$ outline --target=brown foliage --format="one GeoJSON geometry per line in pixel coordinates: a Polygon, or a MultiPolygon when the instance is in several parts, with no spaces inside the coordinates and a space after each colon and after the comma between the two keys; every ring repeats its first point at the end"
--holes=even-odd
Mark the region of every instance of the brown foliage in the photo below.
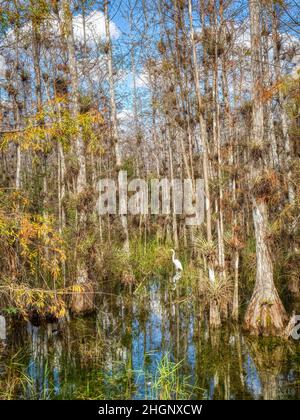
{"type": "Polygon", "coordinates": [[[264,170],[254,181],[252,188],[252,193],[255,198],[269,203],[273,203],[278,200],[278,194],[280,190],[280,186],[277,174],[274,170],[264,170]]]}

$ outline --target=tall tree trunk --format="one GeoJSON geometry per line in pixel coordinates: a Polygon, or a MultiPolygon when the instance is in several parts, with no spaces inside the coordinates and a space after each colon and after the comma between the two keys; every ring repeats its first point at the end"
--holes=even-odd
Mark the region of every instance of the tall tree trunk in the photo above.
{"type": "MultiPolygon", "coordinates": [[[[224,119],[224,125],[225,139],[226,137],[230,148],[229,164],[232,168],[232,173],[230,181],[230,186],[231,190],[233,207],[231,215],[232,233],[233,238],[236,242],[236,246],[233,250],[233,260],[234,282],[232,305],[232,316],[233,320],[237,321],[239,316],[239,250],[237,246],[238,240],[237,236],[238,232],[238,216],[236,206],[236,174],[234,168],[237,164],[236,141],[236,134],[234,126],[234,121],[232,113],[232,109],[229,96],[228,78],[227,69],[227,63],[226,59],[229,52],[227,54],[223,54],[222,59],[222,90],[225,108],[224,119]]],[[[223,36],[226,40],[226,27],[223,23],[223,36]]],[[[235,103],[232,107],[236,108],[235,103]]]]}
{"type": "MultiPolygon", "coordinates": [[[[199,118],[201,137],[203,152],[203,171],[204,185],[205,199],[206,219],[207,241],[212,244],[212,233],[211,210],[211,205],[209,183],[209,174],[208,151],[207,135],[206,122],[204,118],[204,109],[200,87],[200,83],[198,69],[197,56],[195,42],[195,36],[193,22],[192,1],[188,0],[189,19],[190,23],[191,38],[193,58],[193,70],[196,93],[199,112],[199,118]]],[[[213,327],[218,327],[221,323],[219,307],[216,301],[213,298],[210,303],[210,325],[213,327]]],[[[210,258],[207,264],[208,268],[208,274],[210,282],[214,285],[215,279],[215,272],[213,263],[210,258]]]]}
{"type": "MultiPolygon", "coordinates": [[[[75,142],[75,149],[78,161],[79,170],[77,176],[75,185],[77,198],[78,202],[82,197],[87,185],[86,180],[86,171],[85,150],[84,143],[80,127],[78,125],[78,117],[80,112],[79,95],[79,84],[75,51],[72,16],[69,0],[62,0],[63,22],[62,29],[66,42],[68,54],[68,59],[71,87],[71,112],[75,123],[78,127],[78,133],[75,142]]],[[[77,261],[77,274],[76,283],[81,285],[83,289],[82,292],[74,293],[72,299],[72,310],[78,313],[91,311],[93,308],[93,301],[94,297],[92,285],[88,281],[88,272],[86,262],[82,259],[77,261]]],[[[85,235],[86,225],[86,215],[79,205],[78,216],[77,235],[81,236],[85,235]]]]}
{"type": "MultiPolygon", "coordinates": [[[[41,68],[40,57],[41,59],[41,23],[39,17],[32,16],[31,22],[32,26],[32,51],[34,72],[35,84],[36,105],[36,109],[37,113],[41,114],[43,109],[42,85],[41,68]]],[[[45,218],[47,215],[47,192],[48,188],[47,183],[47,155],[45,151],[41,151],[39,154],[41,171],[42,175],[42,189],[43,193],[42,206],[42,213],[45,218]]],[[[44,121],[45,120],[41,119],[41,124],[44,125],[44,121]]],[[[31,2],[31,7],[35,7],[32,1],[31,2]]]]}
{"type": "MultiPolygon", "coordinates": [[[[104,0],[104,11],[105,21],[106,41],[107,61],[108,69],[109,85],[110,103],[110,107],[112,127],[112,141],[114,145],[115,150],[116,168],[118,171],[121,167],[122,161],[121,155],[119,134],[118,131],[117,114],[115,97],[114,78],[113,72],[112,51],[109,17],[108,8],[108,0],[104,0]]],[[[121,213],[120,217],[121,223],[123,230],[124,235],[123,248],[126,253],[130,252],[129,251],[129,237],[127,219],[127,215],[121,213]]]]}
{"type": "Polygon", "coordinates": [[[174,202],[175,200],[173,183],[174,179],[173,158],[173,156],[171,146],[171,142],[172,136],[169,135],[168,144],[169,157],[170,167],[170,175],[172,187],[172,201],[173,199],[172,206],[172,222],[173,238],[175,246],[176,250],[177,249],[179,244],[178,240],[177,221],[177,217],[175,211],[175,207],[174,202]]]}
{"type": "Polygon", "coordinates": [[[226,278],[225,267],[224,232],[223,209],[223,198],[222,175],[222,161],[221,150],[220,127],[220,109],[219,104],[218,81],[219,76],[218,67],[218,54],[217,47],[219,42],[218,37],[218,28],[217,19],[216,4],[214,4],[213,21],[215,47],[213,69],[213,87],[212,91],[213,97],[213,130],[214,144],[217,154],[217,167],[218,165],[217,174],[218,181],[219,199],[217,204],[218,210],[218,248],[219,260],[220,276],[226,278]]]}
{"type": "MultiPolygon", "coordinates": [[[[75,120],[74,123],[78,124],[78,116],[80,112],[79,99],[79,84],[75,51],[72,17],[69,0],[62,0],[62,5],[64,16],[63,28],[68,52],[68,60],[71,85],[71,111],[75,120]]],[[[79,194],[83,192],[86,187],[86,168],[84,144],[80,131],[76,138],[75,147],[79,165],[79,170],[76,181],[76,192],[79,194]]],[[[83,212],[80,216],[84,218],[83,212]]]]}
{"type": "MultiPolygon", "coordinates": [[[[245,328],[252,333],[265,335],[282,333],[286,316],[285,310],[282,304],[274,283],[273,276],[273,263],[267,239],[268,227],[268,213],[267,204],[264,198],[255,196],[255,183],[262,175],[263,165],[262,158],[257,159],[252,159],[251,166],[252,198],[252,207],[255,237],[256,243],[256,281],[253,294],[247,309],[244,322],[245,328]]],[[[261,14],[261,4],[260,0],[249,1],[250,17],[251,39],[251,49],[252,53],[251,62],[253,107],[252,122],[252,138],[256,145],[261,145],[262,150],[264,134],[264,126],[263,105],[261,93],[263,87],[262,72],[261,47],[261,26],[260,22],[261,14]]]]}
{"type": "MultiPolygon", "coordinates": [[[[206,122],[203,115],[204,111],[202,96],[200,89],[200,84],[198,68],[197,57],[195,42],[195,36],[193,22],[192,9],[192,5],[191,0],[189,0],[188,7],[189,5],[189,12],[190,26],[192,47],[193,57],[193,70],[196,93],[199,112],[199,117],[200,129],[202,146],[203,160],[202,158],[204,183],[205,199],[206,221],[207,241],[211,243],[212,241],[212,232],[211,209],[211,204],[209,184],[209,171],[208,154],[207,135],[206,122]]],[[[208,264],[209,278],[212,283],[215,281],[215,276],[213,264],[210,261],[208,264]]]]}
{"type": "MultiPolygon", "coordinates": [[[[270,161],[272,165],[275,169],[279,169],[279,160],[277,152],[277,147],[275,131],[274,118],[272,107],[272,97],[270,100],[266,101],[265,106],[266,123],[268,140],[269,145],[270,149],[269,151],[270,155],[270,161]]],[[[267,89],[271,89],[273,81],[271,75],[269,55],[269,39],[267,25],[268,25],[268,21],[266,16],[264,16],[262,25],[263,33],[268,34],[262,38],[263,44],[263,59],[264,65],[263,67],[264,79],[267,86],[267,89]]]]}
{"type": "MultiPolygon", "coordinates": [[[[17,143],[16,150],[16,158],[17,156],[16,167],[15,186],[16,190],[20,190],[21,186],[21,157],[22,159],[21,147],[19,143],[17,143]]],[[[14,107],[14,112],[15,126],[16,130],[20,130],[20,113],[17,102],[15,100],[13,101],[14,107]]]]}
{"type": "MultiPolygon", "coordinates": [[[[287,118],[285,106],[285,101],[283,93],[281,89],[279,89],[278,97],[279,109],[280,107],[279,114],[281,119],[282,135],[282,144],[284,152],[283,155],[282,167],[286,170],[287,174],[288,193],[289,203],[292,204],[295,202],[295,190],[294,186],[292,182],[292,170],[291,165],[292,163],[291,154],[290,135],[289,137],[287,118]]],[[[273,49],[274,64],[275,76],[275,82],[279,83],[281,79],[281,64],[280,57],[281,41],[279,32],[278,27],[278,6],[275,2],[273,6],[272,27],[273,49]]]]}

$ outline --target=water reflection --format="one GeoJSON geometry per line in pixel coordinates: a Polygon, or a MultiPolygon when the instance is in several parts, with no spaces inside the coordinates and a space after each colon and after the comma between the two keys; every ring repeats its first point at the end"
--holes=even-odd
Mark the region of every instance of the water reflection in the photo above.
{"type": "Polygon", "coordinates": [[[179,271],[177,272],[176,272],[174,276],[171,278],[171,282],[173,286],[173,289],[174,291],[178,282],[181,278],[182,277],[182,273],[179,271]]]}
{"type": "Polygon", "coordinates": [[[58,331],[58,324],[48,324],[46,328],[32,325],[29,321],[27,325],[27,330],[30,346],[30,353],[27,371],[28,376],[30,380],[26,395],[28,399],[33,395],[43,399],[49,399],[53,396],[59,395],[60,389],[61,356],[63,349],[62,344],[57,333],[58,331]]]}
{"type": "MultiPolygon", "coordinates": [[[[7,340],[6,353],[0,353],[0,366],[9,366],[9,362],[16,352],[21,359],[15,374],[28,379],[17,386],[15,390],[18,398],[34,398],[43,399],[66,398],[152,398],[156,396],[154,385],[157,381],[161,362],[165,355],[169,355],[170,362],[182,362],[178,375],[180,393],[176,396],[213,399],[261,399],[300,398],[299,380],[300,376],[299,365],[300,352],[298,343],[286,345],[279,341],[245,337],[237,326],[226,326],[210,332],[205,320],[194,315],[201,313],[196,301],[190,297],[191,293],[180,283],[180,277],[174,276],[171,281],[155,281],[135,294],[121,296],[110,292],[102,295],[97,316],[86,319],[74,319],[62,326],[54,324],[40,327],[29,324],[20,334],[20,329],[11,331],[7,340]]],[[[8,367],[0,369],[0,390],[2,395],[8,372],[8,367]]]]}

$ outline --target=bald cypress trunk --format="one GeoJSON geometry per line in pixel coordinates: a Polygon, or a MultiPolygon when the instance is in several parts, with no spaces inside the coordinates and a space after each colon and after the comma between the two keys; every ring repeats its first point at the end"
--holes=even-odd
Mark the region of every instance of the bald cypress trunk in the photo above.
{"type": "MultiPolygon", "coordinates": [[[[113,74],[112,50],[109,19],[108,10],[108,0],[104,0],[104,5],[105,26],[106,38],[106,42],[107,60],[109,83],[110,106],[112,129],[112,134],[111,136],[115,151],[116,169],[120,170],[122,162],[118,130],[117,115],[115,96],[115,92],[113,74]]],[[[129,239],[127,219],[127,215],[121,213],[120,218],[124,236],[123,245],[124,252],[129,253],[129,239]]]]}
{"type": "MultiPolygon", "coordinates": [[[[16,158],[17,156],[16,167],[15,186],[16,190],[20,190],[21,186],[21,157],[22,159],[21,147],[19,143],[17,143],[16,150],[16,158]]],[[[13,101],[14,111],[15,127],[18,131],[20,128],[20,112],[18,106],[18,105],[14,99],[13,101]]]]}
{"type": "MultiPolygon", "coordinates": [[[[288,121],[286,111],[286,106],[284,97],[283,93],[281,89],[279,89],[278,94],[278,102],[280,109],[280,114],[282,133],[282,144],[283,152],[282,154],[283,158],[281,163],[283,168],[287,174],[288,194],[289,203],[294,205],[295,199],[295,190],[294,186],[292,182],[292,162],[291,149],[290,138],[288,128],[288,121]]],[[[280,62],[281,45],[280,36],[278,28],[278,6],[275,2],[273,6],[272,27],[273,51],[274,62],[275,82],[278,83],[281,81],[281,60],[280,62]]]]}
{"type": "MultiPolygon", "coordinates": [[[[74,118],[74,123],[78,123],[78,116],[80,112],[79,99],[79,84],[76,60],[72,20],[72,16],[70,8],[69,0],[62,0],[63,16],[64,16],[63,27],[68,53],[68,62],[70,75],[71,89],[71,111],[74,118]]],[[[79,166],[79,170],[76,181],[76,191],[79,195],[86,187],[86,168],[84,144],[81,132],[76,136],[75,147],[79,166]]],[[[82,218],[85,215],[81,214],[82,218]]]]}
{"type": "Polygon", "coordinates": [[[264,197],[257,195],[255,185],[263,175],[264,124],[263,105],[261,93],[263,87],[262,74],[261,45],[261,4],[260,0],[249,1],[251,32],[251,47],[252,55],[251,59],[253,108],[252,119],[252,141],[257,149],[262,151],[260,157],[252,157],[251,166],[252,202],[252,209],[256,246],[256,280],[254,290],[248,307],[245,316],[244,327],[252,333],[266,335],[273,334],[279,334],[283,331],[286,318],[286,314],[275,286],[273,276],[273,264],[270,250],[267,238],[268,230],[268,211],[267,204],[264,197]]]}
{"type": "MultiPolygon", "coordinates": [[[[199,118],[201,138],[203,152],[203,160],[202,158],[205,196],[206,224],[207,238],[208,242],[212,242],[212,233],[211,210],[211,204],[209,184],[209,171],[208,152],[207,135],[206,122],[203,115],[204,111],[202,96],[200,89],[200,84],[196,50],[194,28],[193,24],[192,9],[192,5],[191,0],[189,0],[189,15],[191,36],[193,59],[193,71],[195,87],[197,99],[197,103],[199,111],[199,118]]],[[[208,265],[209,277],[210,281],[214,283],[215,277],[214,268],[210,262],[208,265]]]]}
{"type": "MultiPolygon", "coordinates": [[[[206,224],[207,239],[208,243],[212,243],[212,232],[211,209],[211,204],[209,182],[209,171],[208,150],[207,133],[206,122],[204,116],[204,108],[201,91],[200,90],[200,82],[198,68],[194,28],[193,21],[192,4],[191,0],[189,0],[188,5],[192,47],[193,61],[193,71],[196,93],[198,109],[199,109],[199,120],[201,137],[203,152],[203,158],[202,160],[203,168],[204,188],[205,196],[206,224]]],[[[212,299],[210,303],[210,325],[213,327],[218,327],[221,323],[219,307],[216,301],[212,299]]],[[[215,281],[215,272],[213,262],[209,260],[207,263],[209,281],[213,284],[215,281]]]]}

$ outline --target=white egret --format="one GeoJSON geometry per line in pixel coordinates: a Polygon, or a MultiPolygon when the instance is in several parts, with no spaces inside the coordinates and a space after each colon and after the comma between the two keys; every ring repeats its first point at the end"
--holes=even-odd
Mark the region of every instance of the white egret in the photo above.
{"type": "Polygon", "coordinates": [[[177,259],[175,257],[175,253],[174,249],[171,249],[172,253],[172,261],[175,267],[176,272],[179,271],[183,271],[183,268],[181,262],[177,259]]]}

